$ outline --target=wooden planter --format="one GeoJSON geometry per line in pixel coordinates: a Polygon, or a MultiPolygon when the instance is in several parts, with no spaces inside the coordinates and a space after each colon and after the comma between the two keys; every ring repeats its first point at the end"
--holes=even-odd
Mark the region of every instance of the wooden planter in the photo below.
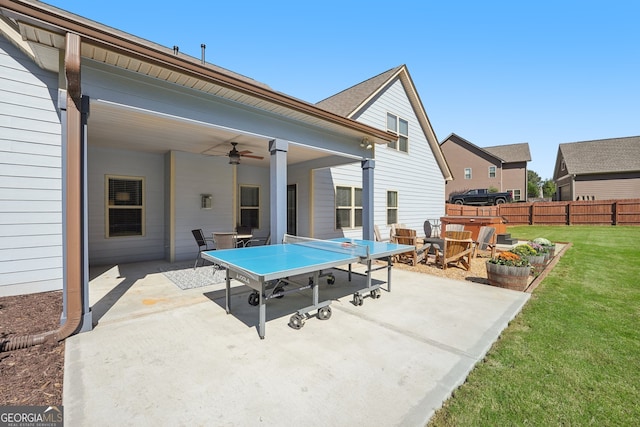
{"type": "Polygon", "coordinates": [[[538,273],[544,269],[548,261],[547,256],[547,254],[542,254],[540,255],[531,255],[527,256],[527,260],[528,259],[530,264],[534,267],[535,271],[538,273]]]}
{"type": "Polygon", "coordinates": [[[529,266],[523,267],[506,266],[504,265],[494,264],[487,261],[486,264],[487,274],[488,280],[490,285],[519,291],[523,291],[527,288],[531,269],[529,266]]]}

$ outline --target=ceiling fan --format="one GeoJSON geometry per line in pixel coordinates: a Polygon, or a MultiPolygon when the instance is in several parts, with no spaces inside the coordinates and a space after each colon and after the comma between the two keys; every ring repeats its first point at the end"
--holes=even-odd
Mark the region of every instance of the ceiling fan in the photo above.
{"type": "Polygon", "coordinates": [[[236,142],[231,142],[233,147],[228,154],[229,160],[229,164],[233,164],[236,165],[240,163],[240,158],[243,157],[252,158],[261,160],[265,157],[261,156],[251,155],[252,152],[248,150],[238,151],[236,147],[238,143],[236,142]]]}

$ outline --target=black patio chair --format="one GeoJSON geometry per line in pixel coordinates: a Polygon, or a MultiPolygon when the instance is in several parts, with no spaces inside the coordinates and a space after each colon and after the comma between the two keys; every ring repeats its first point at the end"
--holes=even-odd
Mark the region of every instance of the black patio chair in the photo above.
{"type": "Polygon", "coordinates": [[[195,239],[199,249],[194,265],[194,270],[197,266],[198,262],[201,257],[201,253],[204,251],[215,249],[213,239],[206,239],[202,230],[203,229],[193,229],[192,233],[195,239]],[[209,243],[211,243],[212,247],[209,247],[209,243]]]}

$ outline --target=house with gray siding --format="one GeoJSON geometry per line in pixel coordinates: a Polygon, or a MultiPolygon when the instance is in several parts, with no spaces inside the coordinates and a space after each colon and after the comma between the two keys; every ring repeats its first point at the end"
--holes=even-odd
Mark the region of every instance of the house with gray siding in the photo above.
{"type": "Polygon", "coordinates": [[[602,200],[640,198],[640,136],[633,136],[559,144],[553,178],[557,186],[556,199],[564,201],[579,200],[602,200]]]}
{"type": "MultiPolygon", "coordinates": [[[[383,145],[371,145],[370,149],[375,160],[374,197],[374,222],[379,228],[383,236],[388,236],[391,224],[402,223],[411,228],[422,231],[424,220],[437,219],[444,215],[444,198],[445,184],[452,176],[426,112],[406,65],[401,65],[382,73],[319,102],[318,106],[338,114],[397,135],[397,139],[383,145]]],[[[329,196],[335,194],[335,206],[328,203],[316,203],[316,215],[328,223],[317,222],[317,228],[325,231],[320,237],[327,238],[343,235],[351,237],[361,237],[361,225],[357,220],[358,209],[357,202],[351,207],[341,205],[343,200],[357,200],[360,183],[358,165],[345,165],[313,171],[317,200],[331,200],[329,196]]]]}
{"type": "Polygon", "coordinates": [[[277,244],[286,233],[315,237],[353,236],[373,240],[374,224],[386,225],[392,219],[420,228],[424,219],[443,215],[444,182],[451,177],[407,69],[403,65],[344,92],[352,102],[348,110],[336,114],[327,101],[316,105],[291,97],[252,79],[38,1],[9,1],[0,4],[0,251],[0,296],[64,289],[65,333],[92,328],[91,309],[88,304],[89,267],[155,260],[173,262],[193,260],[199,252],[190,230],[201,229],[209,236],[216,231],[232,231],[241,225],[252,227],[254,236],[277,244]]]}
{"type": "Polygon", "coordinates": [[[521,143],[484,147],[480,147],[452,132],[440,145],[453,174],[453,180],[447,182],[446,191],[446,199],[453,194],[476,188],[494,188],[501,192],[511,191],[515,201],[527,201],[527,163],[532,160],[528,143],[521,143]]]}

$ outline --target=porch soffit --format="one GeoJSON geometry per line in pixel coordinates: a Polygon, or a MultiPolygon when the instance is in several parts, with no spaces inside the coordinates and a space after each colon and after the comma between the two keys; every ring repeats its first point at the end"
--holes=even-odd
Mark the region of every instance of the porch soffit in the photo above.
{"type": "MultiPolygon", "coordinates": [[[[338,121],[333,121],[328,118],[295,109],[280,102],[272,101],[264,96],[255,96],[250,93],[225,86],[212,80],[143,59],[138,55],[128,55],[119,50],[111,49],[106,45],[95,43],[83,37],[81,48],[81,57],[123,69],[231,101],[302,123],[359,139],[365,136],[377,143],[385,143],[392,140],[394,136],[354,121],[348,124],[340,123],[345,119],[340,117],[338,121]]],[[[24,40],[30,42],[40,64],[51,71],[58,72],[59,66],[58,50],[63,50],[65,45],[64,34],[24,22],[19,22],[20,33],[24,40]]],[[[299,99],[295,102],[307,104],[311,108],[318,108],[299,99]]],[[[275,95],[279,93],[267,88],[275,95]]]]}

